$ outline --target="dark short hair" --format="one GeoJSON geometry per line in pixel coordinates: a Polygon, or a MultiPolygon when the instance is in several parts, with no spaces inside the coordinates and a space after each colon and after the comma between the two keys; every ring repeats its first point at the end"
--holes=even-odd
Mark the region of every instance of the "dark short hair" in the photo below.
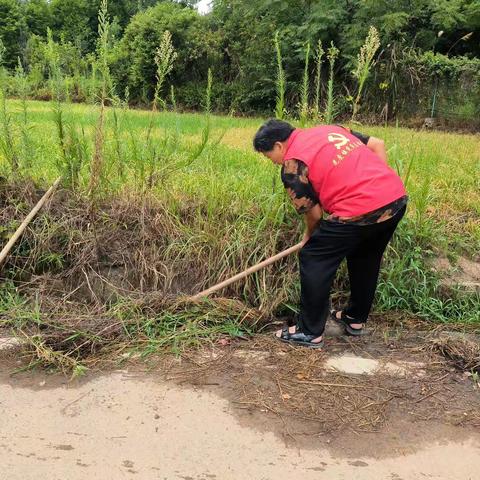
{"type": "Polygon", "coordinates": [[[253,141],[253,145],[256,151],[261,152],[268,152],[272,150],[276,142],[282,142],[287,140],[295,129],[292,125],[284,121],[275,119],[270,119],[262,125],[256,134],[253,141]]]}

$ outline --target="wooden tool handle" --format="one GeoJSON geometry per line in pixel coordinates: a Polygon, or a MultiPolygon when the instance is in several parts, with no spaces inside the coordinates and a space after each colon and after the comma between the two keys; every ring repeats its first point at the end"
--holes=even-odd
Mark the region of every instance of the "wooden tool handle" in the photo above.
{"type": "Polygon", "coordinates": [[[299,251],[303,247],[303,243],[301,242],[259,263],[232,277],[197,294],[190,299],[195,300],[206,297],[215,292],[262,269],[287,256],[293,253],[299,251]]]}
{"type": "Polygon", "coordinates": [[[16,242],[20,237],[34,217],[43,206],[61,181],[61,177],[60,176],[38,202],[36,205],[27,216],[18,228],[5,246],[0,253],[0,266],[6,258],[12,248],[16,242]]]}

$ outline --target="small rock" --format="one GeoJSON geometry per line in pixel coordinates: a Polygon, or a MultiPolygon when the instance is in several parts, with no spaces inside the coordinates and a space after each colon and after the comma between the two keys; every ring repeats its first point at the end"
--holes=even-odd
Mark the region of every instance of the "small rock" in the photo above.
{"type": "Polygon", "coordinates": [[[18,338],[12,337],[0,337],[0,350],[8,350],[22,345],[22,343],[18,338]]]}

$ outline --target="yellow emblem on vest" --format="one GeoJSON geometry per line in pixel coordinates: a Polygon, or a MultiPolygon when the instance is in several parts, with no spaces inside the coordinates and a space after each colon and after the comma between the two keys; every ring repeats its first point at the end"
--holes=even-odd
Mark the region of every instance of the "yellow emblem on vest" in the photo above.
{"type": "Polygon", "coordinates": [[[334,144],[337,150],[341,150],[344,146],[348,144],[350,141],[347,137],[339,133],[330,133],[332,134],[328,134],[328,141],[334,144]]]}
{"type": "Polygon", "coordinates": [[[338,166],[345,158],[348,154],[359,147],[363,145],[360,141],[351,142],[347,137],[342,134],[338,133],[330,133],[327,138],[329,142],[334,144],[335,148],[340,151],[332,161],[335,166],[338,166]]]}

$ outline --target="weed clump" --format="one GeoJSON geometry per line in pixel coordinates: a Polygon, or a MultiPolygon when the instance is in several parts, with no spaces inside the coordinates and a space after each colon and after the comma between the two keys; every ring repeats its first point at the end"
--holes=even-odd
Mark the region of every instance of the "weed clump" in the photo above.
{"type": "Polygon", "coordinates": [[[428,347],[433,351],[439,353],[451,362],[458,370],[480,374],[480,343],[458,335],[454,336],[450,335],[432,339],[428,347]]]}

